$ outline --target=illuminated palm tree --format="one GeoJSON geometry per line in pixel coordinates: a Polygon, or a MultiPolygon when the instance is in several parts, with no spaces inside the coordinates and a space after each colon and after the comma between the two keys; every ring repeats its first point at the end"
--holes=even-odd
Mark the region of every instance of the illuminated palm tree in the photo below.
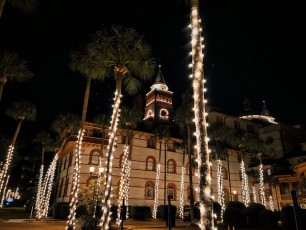
{"type": "Polygon", "coordinates": [[[35,139],[33,140],[36,144],[37,143],[41,144],[42,149],[41,152],[41,159],[42,161],[39,173],[39,176],[37,188],[37,195],[35,205],[35,210],[36,216],[38,216],[37,214],[41,211],[39,210],[38,209],[39,205],[41,202],[43,197],[41,195],[42,184],[44,171],[44,157],[45,151],[50,152],[48,151],[52,151],[52,140],[50,134],[45,132],[42,132],[37,134],[35,139]]]}
{"type": "Polygon", "coordinates": [[[18,54],[14,53],[5,52],[1,52],[0,55],[0,103],[5,83],[9,81],[12,81],[23,82],[32,78],[34,76],[33,75],[28,68],[27,62],[19,57],[18,54]]]}
{"type": "Polygon", "coordinates": [[[191,15],[191,19],[192,39],[191,37],[192,51],[191,53],[192,57],[192,81],[194,105],[194,113],[196,133],[196,146],[198,157],[198,165],[199,187],[200,213],[200,228],[203,230],[207,228],[211,228],[213,224],[212,218],[211,199],[211,186],[210,163],[210,156],[208,146],[208,141],[205,106],[204,97],[204,65],[203,60],[204,56],[202,50],[201,31],[199,9],[199,0],[190,0],[191,15]]]}
{"type": "Polygon", "coordinates": [[[55,171],[59,153],[61,152],[67,141],[70,135],[75,134],[80,125],[80,118],[76,115],[70,113],[66,114],[59,114],[56,118],[51,125],[53,131],[58,134],[58,137],[52,148],[54,149],[55,153],[54,157],[50,164],[42,182],[42,186],[40,190],[40,195],[37,196],[40,200],[39,206],[36,209],[36,218],[40,220],[42,218],[46,217],[48,213],[49,204],[54,178],[55,171]]]}
{"type": "Polygon", "coordinates": [[[134,77],[137,77],[141,80],[150,80],[153,76],[155,64],[153,59],[150,58],[151,52],[151,48],[143,40],[133,28],[125,28],[118,26],[112,26],[110,30],[98,31],[93,37],[93,41],[90,46],[91,51],[94,56],[100,60],[99,66],[101,67],[101,76],[105,77],[110,76],[109,73],[113,73],[116,81],[116,89],[109,133],[110,133],[106,157],[106,171],[105,175],[106,185],[105,195],[103,203],[103,213],[100,225],[102,229],[108,229],[109,227],[110,206],[112,171],[112,163],[113,153],[116,141],[115,136],[120,114],[120,107],[122,87],[123,85],[128,93],[136,93],[142,84],[134,77]]]}
{"type": "Polygon", "coordinates": [[[80,160],[81,154],[79,146],[82,146],[82,139],[84,124],[85,124],[88,105],[92,80],[104,80],[104,76],[100,74],[101,70],[99,65],[97,63],[95,56],[90,54],[87,45],[79,50],[72,52],[71,57],[72,60],[70,66],[72,71],[76,71],[82,74],[86,79],[86,85],[82,111],[80,132],[77,143],[76,148],[78,151],[76,154],[75,162],[76,162],[73,175],[73,179],[74,183],[73,182],[72,196],[74,197],[70,202],[70,214],[68,218],[67,227],[70,229],[74,228],[75,212],[77,206],[78,198],[77,200],[78,194],[79,183],[80,165],[80,160]]]}
{"type": "Polygon", "coordinates": [[[24,120],[33,121],[36,119],[36,113],[37,111],[35,106],[28,102],[23,101],[19,102],[13,103],[12,107],[8,108],[6,112],[6,114],[18,122],[17,125],[15,132],[8,150],[6,157],[6,161],[0,174],[0,198],[3,193],[5,189],[4,182],[6,180],[8,171],[11,166],[11,163],[13,156],[14,147],[19,133],[23,122],[24,120]]]}
{"type": "MultiPolygon", "coordinates": [[[[120,126],[125,129],[125,137],[126,137],[125,141],[124,154],[122,158],[122,169],[120,183],[119,191],[118,208],[117,222],[119,226],[121,222],[120,213],[121,207],[123,204],[123,199],[125,202],[125,204],[128,208],[129,194],[130,175],[131,165],[132,148],[133,142],[134,130],[137,126],[142,121],[143,113],[138,110],[131,109],[125,106],[123,106],[121,110],[121,115],[120,126]]],[[[126,217],[128,217],[128,211],[127,209],[126,217]]]]}
{"type": "Polygon", "coordinates": [[[194,116],[193,112],[190,108],[192,107],[192,101],[191,94],[190,90],[187,90],[186,92],[182,94],[182,105],[176,110],[174,118],[175,123],[179,126],[180,130],[181,135],[182,134],[184,141],[186,144],[185,148],[188,155],[188,159],[189,165],[188,169],[189,179],[189,191],[190,197],[189,201],[190,205],[190,212],[191,224],[193,224],[194,214],[193,212],[194,208],[194,199],[193,176],[193,161],[192,156],[193,158],[192,141],[193,143],[192,136],[192,130],[194,130],[194,125],[192,119],[193,121],[194,116]]]}
{"type": "Polygon", "coordinates": [[[0,0],[0,18],[1,18],[3,10],[4,7],[6,2],[8,3],[14,8],[21,11],[26,14],[28,14],[34,12],[36,9],[37,0],[4,0],[0,0]]]}

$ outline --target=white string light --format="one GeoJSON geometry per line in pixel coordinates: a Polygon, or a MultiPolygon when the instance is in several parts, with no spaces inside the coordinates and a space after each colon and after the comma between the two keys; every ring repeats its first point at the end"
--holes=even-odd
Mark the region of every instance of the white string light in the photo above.
{"type": "MultiPolygon", "coordinates": [[[[10,167],[13,155],[14,147],[13,145],[10,145],[8,149],[8,151],[6,157],[6,161],[0,173],[0,196],[4,194],[6,189],[6,184],[8,183],[5,183],[5,179],[9,178],[7,174],[8,172],[9,167],[10,167]]],[[[3,203],[1,203],[0,206],[1,208],[3,205],[3,203]]],[[[8,181],[7,179],[6,181],[8,181]]]]}
{"type": "Polygon", "coordinates": [[[257,203],[257,199],[255,186],[252,186],[253,196],[253,202],[256,203],[257,203]]]}
{"type": "Polygon", "coordinates": [[[223,214],[225,210],[225,201],[224,197],[223,182],[222,164],[222,162],[219,158],[218,160],[218,164],[217,177],[217,181],[218,197],[218,202],[221,206],[221,220],[223,220],[223,214]]]}
{"type": "Polygon", "coordinates": [[[161,167],[160,163],[158,163],[156,169],[156,175],[154,193],[155,194],[154,201],[153,213],[152,214],[153,218],[156,219],[157,215],[158,200],[159,190],[160,173],[160,169],[161,167]]]}
{"type": "Polygon", "coordinates": [[[37,193],[36,197],[35,208],[36,219],[40,220],[38,219],[40,218],[38,218],[40,214],[41,210],[40,209],[41,205],[40,207],[41,199],[41,193],[43,188],[42,187],[43,181],[44,165],[41,165],[40,169],[39,178],[37,189],[37,193]]]}
{"type": "Polygon", "coordinates": [[[182,168],[181,178],[180,185],[180,209],[179,214],[180,218],[182,218],[183,220],[184,214],[184,189],[185,179],[186,169],[183,165],[182,168]]]}
{"type": "Polygon", "coordinates": [[[273,211],[274,211],[274,204],[272,195],[269,196],[270,210],[273,211]]]}
{"type": "Polygon", "coordinates": [[[242,160],[240,164],[240,168],[242,177],[242,197],[243,203],[244,203],[247,208],[250,202],[250,198],[248,182],[248,177],[246,173],[244,161],[242,160]]]}
{"type": "Polygon", "coordinates": [[[262,203],[265,207],[266,206],[266,202],[264,189],[263,174],[263,167],[262,163],[260,163],[259,168],[259,181],[260,179],[259,183],[260,197],[261,205],[262,203]]]}

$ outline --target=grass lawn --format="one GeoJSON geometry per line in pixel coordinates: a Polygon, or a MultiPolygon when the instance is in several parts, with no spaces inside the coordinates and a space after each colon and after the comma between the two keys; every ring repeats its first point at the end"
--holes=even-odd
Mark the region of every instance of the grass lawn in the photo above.
{"type": "Polygon", "coordinates": [[[5,208],[0,208],[0,220],[15,219],[29,219],[30,217],[30,212],[26,212],[24,207],[7,207],[5,208]]]}

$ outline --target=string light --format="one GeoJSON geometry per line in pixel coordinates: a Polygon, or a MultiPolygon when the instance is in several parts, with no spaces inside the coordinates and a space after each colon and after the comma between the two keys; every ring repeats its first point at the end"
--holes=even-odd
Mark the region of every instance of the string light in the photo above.
{"type": "Polygon", "coordinates": [[[78,134],[75,151],[75,165],[73,173],[73,182],[72,191],[71,193],[72,197],[70,203],[70,213],[68,217],[68,219],[66,223],[66,230],[74,230],[76,229],[75,225],[76,215],[76,208],[78,200],[78,193],[80,176],[80,167],[81,159],[82,145],[84,133],[85,129],[80,129],[78,134]]]}
{"type": "Polygon", "coordinates": [[[180,185],[180,209],[179,214],[180,218],[182,218],[183,220],[184,214],[184,187],[185,179],[186,169],[183,165],[182,168],[181,178],[180,185]]]}
{"type": "Polygon", "coordinates": [[[265,207],[266,206],[266,202],[264,189],[263,174],[263,166],[261,162],[260,161],[259,170],[259,181],[260,179],[259,183],[260,197],[261,205],[262,203],[265,207]]]}
{"type": "Polygon", "coordinates": [[[212,222],[211,207],[212,203],[207,201],[210,199],[211,187],[211,181],[209,161],[209,155],[206,120],[205,113],[205,104],[206,100],[204,100],[204,87],[203,83],[204,77],[204,70],[202,48],[201,36],[200,31],[200,22],[198,4],[193,4],[191,7],[191,26],[192,62],[192,84],[193,88],[194,108],[194,113],[196,132],[196,148],[198,156],[198,177],[199,181],[200,217],[200,222],[199,226],[201,230],[205,230],[207,226],[211,227],[212,222]]]}
{"type": "Polygon", "coordinates": [[[272,195],[269,196],[270,210],[273,211],[274,211],[274,204],[272,195]]]}
{"type": "Polygon", "coordinates": [[[156,219],[157,215],[156,216],[157,212],[158,202],[159,189],[160,173],[161,166],[160,163],[158,163],[156,168],[156,172],[155,187],[154,191],[155,191],[154,203],[152,216],[153,216],[154,219],[156,219]]]}
{"type": "Polygon", "coordinates": [[[254,203],[257,203],[257,199],[255,186],[252,186],[253,195],[253,199],[254,203]]]}
{"type": "MultiPolygon", "coordinates": [[[[109,137],[107,151],[106,156],[107,160],[106,163],[105,184],[105,189],[104,198],[102,204],[102,214],[99,226],[101,229],[105,230],[109,229],[109,223],[111,219],[110,214],[111,216],[111,214],[110,210],[111,206],[110,200],[112,191],[111,183],[112,179],[112,167],[113,153],[115,149],[116,141],[115,135],[116,133],[120,115],[120,111],[119,107],[121,102],[120,98],[122,97],[121,92],[121,87],[117,87],[117,89],[115,93],[113,110],[111,119],[109,137]]],[[[119,81],[121,80],[116,79],[119,81]]]]}
{"type": "Polygon", "coordinates": [[[39,218],[38,218],[41,211],[40,209],[41,197],[41,193],[43,188],[42,187],[43,174],[44,170],[44,165],[41,165],[40,169],[38,185],[36,198],[35,209],[36,217],[39,221],[39,218]]]}
{"type": "Polygon", "coordinates": [[[240,164],[240,168],[242,176],[242,197],[243,203],[244,203],[247,208],[250,202],[250,198],[248,182],[248,177],[246,173],[244,161],[242,160],[240,164]]]}
{"type": "MultiPolygon", "coordinates": [[[[14,147],[13,145],[10,145],[8,149],[8,151],[6,157],[6,161],[0,173],[0,195],[5,193],[6,187],[5,179],[10,178],[7,175],[9,167],[10,167],[13,155],[14,147]]],[[[3,205],[3,203],[1,203],[0,206],[1,208],[3,205]]]]}
{"type": "Polygon", "coordinates": [[[218,160],[218,164],[217,177],[217,181],[218,197],[218,202],[221,206],[221,220],[223,220],[223,214],[225,210],[225,201],[224,197],[223,182],[222,164],[222,162],[219,158],[218,160]]]}

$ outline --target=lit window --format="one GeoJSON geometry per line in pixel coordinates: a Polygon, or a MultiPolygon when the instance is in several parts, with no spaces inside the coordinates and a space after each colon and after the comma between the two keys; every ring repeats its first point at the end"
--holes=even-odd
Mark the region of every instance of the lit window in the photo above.
{"type": "Polygon", "coordinates": [[[95,151],[91,153],[91,159],[90,164],[95,164],[96,166],[99,162],[100,153],[96,151],[95,151]]]}
{"type": "Polygon", "coordinates": [[[173,184],[168,184],[167,189],[167,197],[170,196],[171,196],[172,201],[173,200],[176,200],[176,192],[175,185],[173,184]]]}
{"type": "Polygon", "coordinates": [[[151,200],[154,199],[154,189],[153,189],[154,187],[153,182],[147,182],[145,186],[145,199],[151,200]]]}
{"type": "Polygon", "coordinates": [[[146,163],[146,170],[150,171],[154,171],[155,169],[155,159],[152,157],[148,157],[146,163]]]}
{"type": "Polygon", "coordinates": [[[171,173],[175,173],[176,171],[176,170],[175,166],[176,168],[175,161],[171,159],[171,160],[168,161],[167,168],[167,172],[171,173]]]}

